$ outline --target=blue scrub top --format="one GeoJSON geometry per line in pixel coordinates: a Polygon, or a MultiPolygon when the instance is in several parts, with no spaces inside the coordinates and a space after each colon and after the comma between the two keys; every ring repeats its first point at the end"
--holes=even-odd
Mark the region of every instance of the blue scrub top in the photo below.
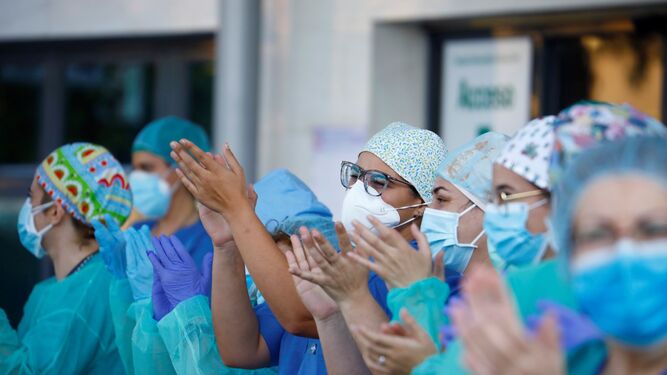
{"type": "MultiPolygon", "coordinates": [[[[279,375],[295,375],[328,374],[319,340],[292,335],[284,330],[265,302],[254,309],[258,320],[260,332],[266,343],[271,355],[271,366],[278,366],[279,375]]],[[[385,282],[378,276],[372,273],[367,284],[372,295],[386,314],[391,318],[391,313],[386,304],[388,291],[385,282]]]]}
{"type": "MultiPolygon", "coordinates": [[[[201,263],[204,256],[206,254],[213,251],[212,241],[209,236],[200,220],[197,220],[197,222],[189,226],[180,229],[173,234],[182,242],[185,248],[193,258],[198,267],[201,267],[201,263]]],[[[152,230],[157,223],[157,220],[140,221],[132,226],[138,230],[141,226],[146,225],[152,230]]]]}

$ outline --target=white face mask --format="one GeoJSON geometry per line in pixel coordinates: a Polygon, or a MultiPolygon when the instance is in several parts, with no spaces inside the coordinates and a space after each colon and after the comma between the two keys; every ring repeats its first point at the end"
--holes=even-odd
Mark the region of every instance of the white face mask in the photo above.
{"type": "MultiPolygon", "coordinates": [[[[363,182],[357,181],[346,193],[343,203],[342,210],[342,223],[347,231],[353,231],[354,228],[352,224],[353,220],[357,220],[365,227],[376,233],[377,233],[372,224],[368,221],[367,216],[372,215],[387,227],[395,228],[413,221],[417,218],[413,217],[401,223],[398,210],[407,209],[428,205],[428,203],[424,203],[396,208],[388,204],[379,196],[372,196],[365,191],[363,182]]],[[[369,186],[369,191],[376,192],[373,188],[369,186]]]]}

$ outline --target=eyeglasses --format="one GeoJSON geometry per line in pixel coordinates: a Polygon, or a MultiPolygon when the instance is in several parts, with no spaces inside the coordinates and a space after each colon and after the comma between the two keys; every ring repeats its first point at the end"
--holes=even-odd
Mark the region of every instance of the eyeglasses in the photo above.
{"type": "Polygon", "coordinates": [[[359,179],[363,182],[365,191],[372,196],[380,196],[388,186],[390,182],[402,184],[411,188],[414,190],[414,187],[409,183],[390,176],[383,172],[375,170],[364,170],[359,166],[351,162],[343,161],[341,164],[340,178],[342,186],[349,190],[359,179]]]}
{"type": "Polygon", "coordinates": [[[659,240],[667,239],[667,221],[663,219],[648,219],[640,221],[630,228],[621,229],[609,223],[599,223],[591,225],[584,224],[585,228],[576,228],[573,230],[572,237],[573,244],[577,250],[592,249],[611,246],[622,238],[630,238],[638,242],[644,241],[659,240]]]}
{"type": "Polygon", "coordinates": [[[491,201],[496,204],[502,204],[508,202],[525,198],[544,195],[549,194],[542,190],[539,189],[530,191],[511,194],[509,194],[503,191],[503,192],[498,193],[498,196],[492,198],[491,201]]]}

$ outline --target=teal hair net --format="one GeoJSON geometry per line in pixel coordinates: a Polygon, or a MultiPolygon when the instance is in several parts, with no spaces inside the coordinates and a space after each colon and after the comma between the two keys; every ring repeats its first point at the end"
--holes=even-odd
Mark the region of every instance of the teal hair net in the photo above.
{"type": "Polygon", "coordinates": [[[154,121],[145,126],[139,133],[135,139],[132,146],[132,152],[144,151],[149,152],[165,160],[168,164],[173,165],[176,163],[170,156],[171,148],[169,144],[173,141],[177,141],[184,138],[189,140],[206,152],[210,151],[210,144],[208,136],[202,127],[184,119],[174,116],[169,116],[154,121]]]}
{"type": "Polygon", "coordinates": [[[439,167],[438,175],[456,186],[464,195],[478,206],[483,209],[487,200],[491,193],[493,163],[503,149],[509,138],[505,135],[494,132],[488,132],[477,137],[466,144],[450,152],[439,167]]]}
{"type": "MultiPolygon", "coordinates": [[[[554,205],[552,211],[552,227],[556,244],[560,251],[569,257],[572,245],[572,223],[574,211],[579,203],[579,197],[588,185],[599,178],[612,175],[631,174],[642,174],[658,181],[667,188],[667,138],[656,136],[639,136],[609,143],[584,152],[565,169],[561,178],[555,187],[554,196],[554,205]]],[[[632,195],[640,192],[627,192],[632,195]]]]}

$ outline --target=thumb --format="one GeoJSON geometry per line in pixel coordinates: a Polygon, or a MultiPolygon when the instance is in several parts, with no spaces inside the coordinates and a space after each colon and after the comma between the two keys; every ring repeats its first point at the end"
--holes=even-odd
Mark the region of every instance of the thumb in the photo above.
{"type": "Polygon", "coordinates": [[[405,330],[406,336],[411,337],[416,337],[419,333],[419,325],[407,310],[406,308],[402,308],[400,312],[400,317],[403,323],[403,326],[405,330]]]}
{"type": "Polygon", "coordinates": [[[256,207],[258,199],[258,196],[252,184],[248,184],[247,189],[247,193],[248,199],[252,206],[254,211],[256,207]]]}
{"type": "Polygon", "coordinates": [[[547,313],[541,323],[536,336],[538,341],[543,344],[547,348],[554,350],[560,350],[560,335],[558,329],[557,318],[551,313],[547,313]]]}
{"type": "Polygon", "coordinates": [[[156,253],[152,251],[147,251],[146,253],[148,257],[148,258],[156,272],[155,273],[161,272],[164,270],[164,266],[162,264],[156,253]]]}
{"type": "Polygon", "coordinates": [[[425,256],[431,257],[431,250],[428,241],[423,233],[419,229],[416,224],[411,224],[410,230],[416,241],[418,246],[418,251],[422,256],[427,257],[425,256]]]}
{"type": "Polygon", "coordinates": [[[444,282],[445,280],[444,260],[445,250],[443,249],[435,256],[433,275],[437,278],[444,282]]]}

